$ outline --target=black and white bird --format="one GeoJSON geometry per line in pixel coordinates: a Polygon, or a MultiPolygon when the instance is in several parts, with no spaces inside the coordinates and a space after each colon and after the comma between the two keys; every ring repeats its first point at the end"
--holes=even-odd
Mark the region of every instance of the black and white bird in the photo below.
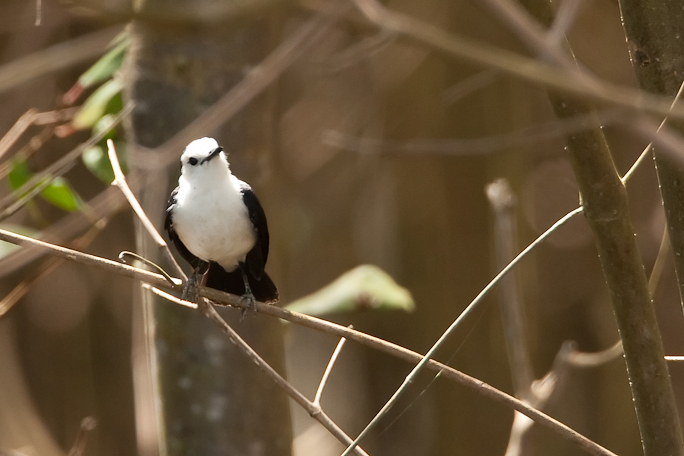
{"type": "Polygon", "coordinates": [[[181,175],[177,186],[171,194],[166,211],[165,228],[181,256],[194,268],[183,293],[183,298],[195,301],[199,298],[197,288],[206,273],[206,286],[241,296],[253,306],[255,300],[263,302],[273,302],[278,300],[277,288],[265,271],[269,248],[269,235],[265,213],[251,187],[232,174],[226,155],[214,139],[205,137],[191,142],[181,156],[181,175]]]}

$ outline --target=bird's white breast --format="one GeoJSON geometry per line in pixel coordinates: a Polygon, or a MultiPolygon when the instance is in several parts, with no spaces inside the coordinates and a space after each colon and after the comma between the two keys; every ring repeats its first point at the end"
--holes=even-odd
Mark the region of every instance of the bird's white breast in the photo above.
{"type": "Polygon", "coordinates": [[[200,259],[217,262],[229,272],[235,269],[256,243],[256,232],[242,199],[239,180],[230,173],[228,178],[214,179],[210,176],[197,182],[191,182],[181,177],[172,217],[174,229],[188,250],[200,259]]]}

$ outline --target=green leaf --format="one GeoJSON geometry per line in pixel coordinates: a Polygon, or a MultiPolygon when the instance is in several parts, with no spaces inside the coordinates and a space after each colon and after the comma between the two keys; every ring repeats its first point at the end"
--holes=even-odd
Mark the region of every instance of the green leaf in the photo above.
{"type": "Polygon", "coordinates": [[[86,100],[78,112],[72,120],[71,124],[77,130],[92,128],[107,112],[120,110],[122,104],[120,94],[123,86],[122,82],[115,78],[108,81],[92,93],[86,100]]]}
{"type": "Polygon", "coordinates": [[[13,159],[12,162],[12,167],[8,175],[10,187],[15,191],[25,184],[31,177],[32,173],[26,161],[13,159]]]}
{"type": "Polygon", "coordinates": [[[125,54],[129,41],[127,37],[120,34],[114,39],[119,41],[117,44],[79,77],[78,82],[83,88],[87,88],[111,78],[114,74],[122,65],[125,54]]]}
{"type": "Polygon", "coordinates": [[[112,114],[104,114],[95,124],[92,129],[92,134],[95,136],[103,133],[102,141],[100,142],[105,143],[107,139],[112,139],[115,137],[116,133],[114,122],[116,116],[112,114]]]}
{"type": "Polygon", "coordinates": [[[66,180],[60,177],[56,177],[41,192],[41,196],[49,202],[58,207],[64,210],[72,212],[78,210],[83,204],[81,199],[78,195],[69,185],[66,180]]]}
{"type": "MultiPolygon", "coordinates": [[[[78,195],[74,192],[63,178],[58,177],[53,179],[41,192],[41,196],[50,203],[62,209],[69,211],[74,211],[79,209],[82,205],[82,201],[78,195]]],[[[9,183],[13,190],[21,188],[33,175],[26,161],[13,160],[12,168],[9,173],[9,183]]],[[[50,178],[46,177],[42,182],[50,178]]]]}
{"type": "MultiPolygon", "coordinates": [[[[96,145],[85,150],[82,156],[83,163],[96,177],[104,182],[104,183],[109,184],[114,180],[114,174],[107,154],[102,146],[96,145]]],[[[115,146],[121,167],[123,172],[126,173],[127,169],[125,155],[125,143],[123,142],[115,141],[115,146]]]]}
{"type": "MultiPolygon", "coordinates": [[[[40,232],[34,229],[26,227],[20,225],[8,224],[2,223],[0,226],[4,230],[23,235],[29,237],[35,238],[39,238],[40,232]]],[[[4,257],[8,255],[20,247],[20,246],[4,241],[0,241],[0,258],[4,257]]]]}
{"type": "Polygon", "coordinates": [[[375,265],[361,265],[347,272],[328,285],[316,292],[292,303],[285,308],[289,310],[316,316],[337,312],[345,312],[364,309],[395,309],[410,312],[414,310],[415,306],[412,296],[408,290],[400,286],[386,273],[375,265]]]}

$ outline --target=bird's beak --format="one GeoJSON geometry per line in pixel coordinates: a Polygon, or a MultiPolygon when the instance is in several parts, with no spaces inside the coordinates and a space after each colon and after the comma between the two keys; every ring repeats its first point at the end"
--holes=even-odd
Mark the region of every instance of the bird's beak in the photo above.
{"type": "Polygon", "coordinates": [[[202,160],[201,164],[203,164],[210,161],[213,158],[221,153],[223,149],[219,146],[210,153],[206,158],[202,160]]]}

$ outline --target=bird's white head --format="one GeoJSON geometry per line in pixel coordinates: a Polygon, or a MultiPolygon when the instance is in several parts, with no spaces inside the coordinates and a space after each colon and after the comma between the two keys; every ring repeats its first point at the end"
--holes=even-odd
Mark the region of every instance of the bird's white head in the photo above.
{"type": "Polygon", "coordinates": [[[193,141],[186,147],[181,157],[181,167],[182,175],[189,179],[197,178],[206,179],[215,174],[222,176],[230,172],[226,155],[215,139],[205,137],[193,141]]]}

